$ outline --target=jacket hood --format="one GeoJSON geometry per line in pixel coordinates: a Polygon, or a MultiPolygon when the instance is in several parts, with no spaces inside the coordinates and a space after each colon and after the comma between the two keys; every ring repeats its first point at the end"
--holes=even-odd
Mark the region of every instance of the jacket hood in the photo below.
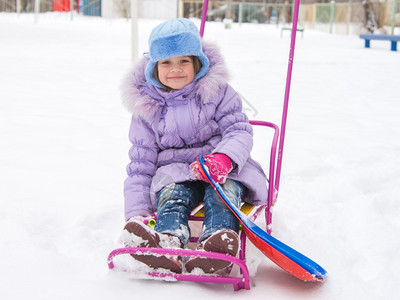
{"type": "MultiPolygon", "coordinates": [[[[146,58],[142,58],[128,73],[121,85],[122,101],[125,108],[131,113],[134,118],[140,118],[146,120],[151,119],[159,109],[161,104],[159,100],[153,98],[144,91],[144,87],[150,83],[146,82],[145,71],[148,61],[146,58]]],[[[219,94],[221,90],[228,84],[228,72],[223,58],[218,47],[212,43],[203,41],[202,46],[204,54],[208,57],[210,65],[209,64],[209,69],[205,76],[196,80],[195,89],[196,94],[200,96],[201,100],[204,104],[208,102],[219,94]]]]}

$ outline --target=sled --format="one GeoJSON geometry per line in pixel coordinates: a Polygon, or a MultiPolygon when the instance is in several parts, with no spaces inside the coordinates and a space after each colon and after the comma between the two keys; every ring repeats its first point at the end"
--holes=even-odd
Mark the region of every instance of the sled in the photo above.
{"type": "MultiPolygon", "coordinates": [[[[235,291],[242,289],[250,289],[250,281],[249,272],[246,263],[246,245],[247,237],[245,231],[241,229],[240,234],[240,248],[238,257],[220,253],[186,249],[147,248],[135,247],[128,247],[116,249],[111,252],[108,257],[108,265],[109,269],[114,269],[115,265],[114,261],[116,257],[121,255],[138,254],[145,255],[151,253],[151,254],[164,255],[176,257],[200,257],[223,260],[231,262],[239,271],[237,276],[220,276],[205,274],[200,274],[184,273],[179,274],[168,272],[164,270],[152,270],[147,272],[145,278],[150,279],[156,279],[184,281],[205,282],[225,284],[232,284],[235,291]]],[[[254,222],[260,214],[264,213],[265,221],[269,232],[271,232],[272,211],[272,207],[276,199],[277,191],[274,185],[275,171],[275,162],[279,131],[278,126],[272,123],[264,121],[249,121],[254,126],[259,126],[268,127],[273,129],[273,136],[271,144],[268,188],[269,198],[266,204],[259,206],[253,206],[243,202],[240,210],[254,222]]],[[[189,222],[203,222],[204,218],[204,209],[200,207],[193,210],[189,218],[189,222]]],[[[152,226],[158,217],[154,214],[152,219],[148,220],[148,226],[152,226]]],[[[196,243],[200,236],[192,236],[189,243],[196,243]]],[[[125,269],[120,271],[129,271],[125,269]]]]}
{"type": "MultiPolygon", "coordinates": [[[[203,257],[211,259],[218,259],[230,262],[239,269],[239,276],[219,276],[204,274],[195,274],[183,273],[179,274],[168,272],[161,270],[153,270],[146,272],[146,278],[183,281],[205,282],[225,284],[232,284],[235,291],[242,289],[250,289],[250,281],[249,272],[246,263],[246,245],[247,237],[245,231],[241,229],[240,234],[240,248],[238,258],[227,254],[186,249],[145,248],[135,247],[129,247],[116,249],[111,252],[108,257],[108,266],[110,270],[115,268],[114,260],[121,255],[138,254],[145,255],[150,253],[154,254],[163,255],[187,257],[203,257]]],[[[272,123],[264,121],[249,121],[254,126],[260,126],[272,128],[274,132],[271,144],[270,157],[268,191],[269,197],[266,204],[259,206],[252,206],[244,202],[240,210],[245,214],[254,222],[264,211],[265,221],[268,233],[271,233],[272,212],[272,208],[276,201],[277,191],[275,184],[275,164],[279,131],[278,126],[272,123]]],[[[202,222],[204,219],[204,209],[195,209],[189,218],[190,222],[202,222]]],[[[200,237],[193,235],[190,239],[190,243],[196,243],[200,237]]],[[[153,219],[149,220],[149,226],[156,221],[156,214],[153,219]]]]}
{"type": "MultiPolygon", "coordinates": [[[[146,272],[146,278],[151,279],[203,282],[207,282],[223,284],[232,284],[235,291],[242,289],[250,289],[250,281],[249,272],[246,263],[246,243],[247,239],[246,230],[240,230],[240,248],[238,257],[225,254],[187,249],[146,248],[130,247],[116,249],[111,252],[108,257],[108,265],[109,269],[117,269],[115,262],[118,256],[131,254],[146,255],[150,253],[154,255],[179,256],[183,258],[196,257],[203,257],[211,259],[217,259],[231,262],[237,270],[238,275],[216,275],[185,273],[184,269],[181,274],[168,272],[161,270],[153,270],[146,272]]],[[[292,34],[289,57],[288,68],[281,125],[281,131],[276,124],[270,122],[258,120],[251,120],[250,125],[267,128],[272,131],[272,140],[269,146],[269,165],[264,167],[268,172],[268,199],[265,205],[258,206],[252,206],[248,204],[243,204],[241,208],[242,213],[246,215],[248,219],[253,222],[264,212],[266,228],[265,232],[271,235],[272,225],[272,209],[277,199],[279,187],[286,121],[287,114],[294,49],[296,34],[296,26],[298,17],[299,5],[299,0],[295,0],[293,19],[292,34]]],[[[306,277],[296,276],[305,281],[324,281],[326,271],[321,268],[319,275],[313,275],[306,277]]],[[[203,211],[195,209],[189,219],[192,222],[202,222],[204,219],[203,211]]],[[[204,0],[203,10],[200,31],[201,36],[203,36],[208,4],[208,0],[204,0]]],[[[200,237],[194,236],[190,238],[190,243],[196,243],[200,237]]],[[[154,220],[150,220],[150,225],[156,221],[156,214],[154,220]]],[[[281,260],[286,258],[279,257],[281,260]]]]}

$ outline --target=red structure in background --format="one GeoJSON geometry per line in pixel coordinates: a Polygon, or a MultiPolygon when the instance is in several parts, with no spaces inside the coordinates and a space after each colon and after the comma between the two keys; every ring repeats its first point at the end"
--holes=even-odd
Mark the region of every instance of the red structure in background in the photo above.
{"type": "MultiPolygon", "coordinates": [[[[70,11],[70,4],[71,0],[53,0],[53,11],[64,12],[70,11]]],[[[79,12],[79,0],[73,0],[74,2],[74,10],[79,12]]]]}

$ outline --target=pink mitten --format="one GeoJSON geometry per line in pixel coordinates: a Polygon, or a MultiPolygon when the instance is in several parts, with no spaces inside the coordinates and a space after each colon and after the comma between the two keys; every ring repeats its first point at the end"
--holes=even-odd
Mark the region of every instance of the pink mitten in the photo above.
{"type": "MultiPolygon", "coordinates": [[[[214,153],[216,154],[211,154],[204,156],[205,160],[205,166],[207,167],[211,177],[215,182],[220,183],[225,183],[226,179],[227,179],[228,175],[232,169],[232,163],[230,159],[227,155],[220,153],[214,153]]],[[[196,161],[191,164],[190,167],[195,176],[197,180],[209,181],[203,175],[200,169],[200,167],[196,161]]]]}

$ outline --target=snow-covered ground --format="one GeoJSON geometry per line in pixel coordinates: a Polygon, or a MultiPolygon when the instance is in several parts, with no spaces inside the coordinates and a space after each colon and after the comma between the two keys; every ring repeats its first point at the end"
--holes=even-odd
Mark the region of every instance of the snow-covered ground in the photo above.
{"type": "MultiPolygon", "coordinates": [[[[337,36],[309,30],[297,39],[280,193],[274,212],[274,236],[320,263],[328,272],[328,280],[323,284],[304,283],[286,274],[255,249],[250,249],[248,260],[252,273],[251,290],[234,292],[230,285],[134,280],[108,270],[106,260],[108,253],[117,246],[121,230],[124,224],[122,187],[129,145],[127,135],[130,117],[120,104],[119,91],[120,81],[130,66],[130,22],[77,16],[71,22],[69,14],[43,14],[35,25],[33,15],[4,14],[0,15],[0,192],[0,294],[2,299],[198,299],[209,298],[228,299],[397,299],[400,295],[400,238],[400,100],[399,87],[400,53],[389,50],[389,41],[373,41],[369,50],[357,36],[337,36]]],[[[280,124],[290,39],[287,31],[282,38],[276,26],[245,24],[225,30],[222,23],[208,23],[206,29],[205,39],[218,41],[232,73],[232,85],[247,99],[249,118],[267,120],[280,124]]],[[[161,20],[139,20],[140,44],[139,53],[146,51],[148,33],[161,20]]],[[[263,131],[257,130],[253,156],[263,162],[268,154],[263,131]]]]}

